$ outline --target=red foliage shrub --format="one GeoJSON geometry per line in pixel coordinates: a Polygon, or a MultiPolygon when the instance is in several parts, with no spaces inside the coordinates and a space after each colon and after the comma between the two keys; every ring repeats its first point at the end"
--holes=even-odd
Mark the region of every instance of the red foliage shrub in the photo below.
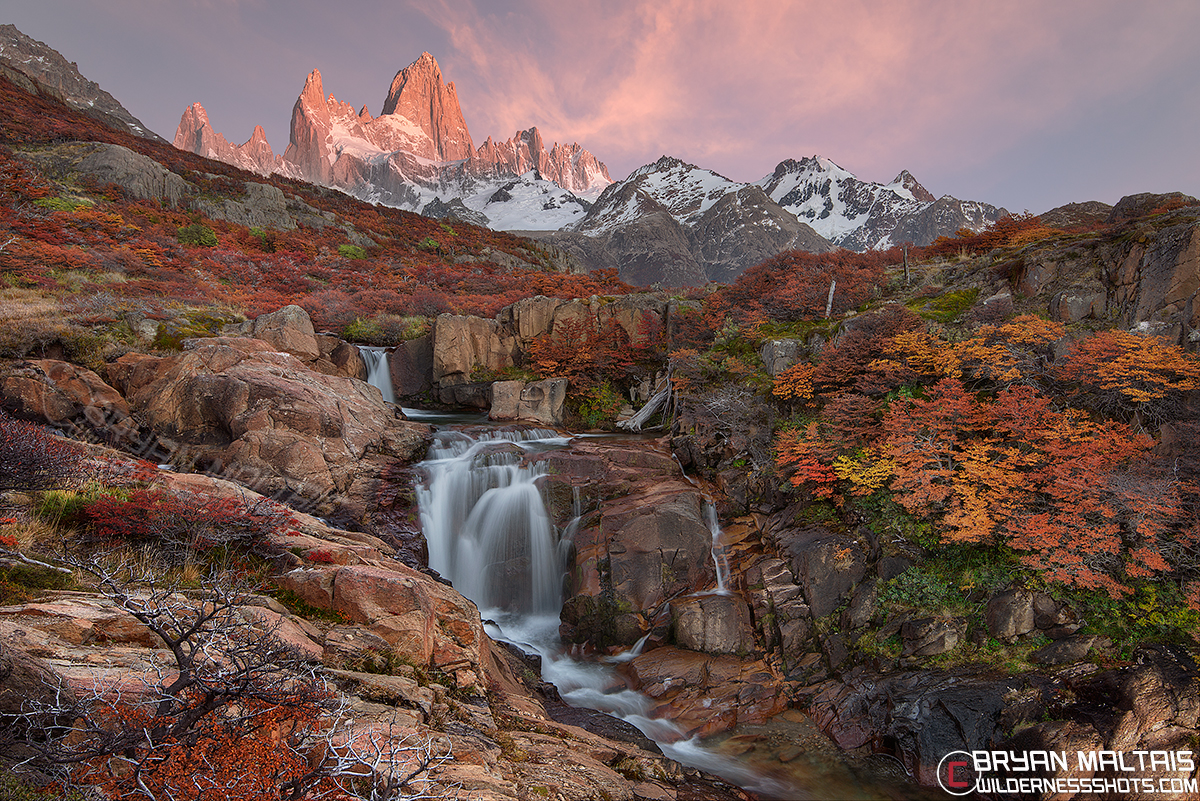
{"type": "Polygon", "coordinates": [[[115,540],[133,543],[153,540],[162,543],[168,551],[199,550],[234,543],[261,546],[270,533],[293,526],[295,521],[285,508],[267,500],[248,506],[233,500],[201,495],[176,495],[160,488],[134,488],[127,497],[107,496],[90,501],[81,509],[80,517],[96,539],[103,541],[115,540]]]}
{"type": "Polygon", "coordinates": [[[86,455],[82,447],[42,426],[16,420],[0,409],[0,468],[0,491],[28,491],[55,488],[66,482],[80,478],[83,472],[81,465],[86,455]]]}

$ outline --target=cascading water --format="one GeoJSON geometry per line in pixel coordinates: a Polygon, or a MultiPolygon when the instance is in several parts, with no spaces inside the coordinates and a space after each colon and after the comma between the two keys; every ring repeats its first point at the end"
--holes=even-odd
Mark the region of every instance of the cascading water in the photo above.
{"type": "Polygon", "coordinates": [[[395,404],[396,400],[392,383],[386,349],[378,347],[371,347],[361,346],[359,351],[366,365],[368,374],[367,383],[380,389],[385,401],[395,404]]]}
{"type": "Polygon", "coordinates": [[[727,588],[729,569],[723,546],[720,542],[722,531],[715,506],[711,500],[705,499],[705,517],[712,535],[712,546],[711,551],[716,574],[717,586],[713,594],[724,595],[731,594],[727,588]]]}
{"type": "Polygon", "coordinates": [[[483,609],[527,615],[557,615],[561,606],[563,566],[559,553],[558,537],[550,521],[536,483],[546,470],[540,463],[522,464],[523,451],[567,441],[554,432],[537,430],[526,432],[498,432],[475,439],[457,432],[439,432],[424,464],[429,476],[427,486],[417,488],[422,527],[429,546],[430,566],[451,580],[456,589],[483,609]]]}
{"type": "MultiPolygon", "coordinates": [[[[633,725],[657,742],[663,753],[681,763],[713,773],[742,786],[776,795],[784,788],[734,760],[706,750],[670,721],[652,717],[650,699],[632,690],[620,688],[609,665],[577,661],[566,654],[558,637],[563,585],[571,539],[579,520],[579,495],[575,494],[576,518],[559,534],[550,520],[536,482],[546,474],[544,466],[522,458],[530,451],[568,445],[569,440],[553,431],[535,430],[520,432],[494,432],[473,437],[453,430],[438,432],[424,465],[428,481],[416,489],[423,530],[429,546],[430,566],[451,580],[456,589],[479,605],[489,635],[542,657],[543,678],[555,685],[566,703],[608,713],[633,725]]],[[[709,517],[714,529],[714,560],[717,564],[718,592],[724,593],[727,569],[717,552],[719,531],[714,509],[709,517]]],[[[636,658],[645,642],[645,637],[629,652],[607,660],[616,663],[636,658]]]]}

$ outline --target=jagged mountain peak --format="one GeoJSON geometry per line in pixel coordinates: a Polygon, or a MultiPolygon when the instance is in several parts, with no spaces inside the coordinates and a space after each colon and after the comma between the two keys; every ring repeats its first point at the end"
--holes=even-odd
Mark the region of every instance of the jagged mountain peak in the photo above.
{"type": "Polygon", "coordinates": [[[237,166],[243,169],[265,175],[273,172],[279,167],[279,161],[272,151],[261,126],[255,126],[250,138],[241,145],[234,145],[214,129],[202,104],[197,101],[187,108],[181,117],[173,143],[175,147],[237,166]]]}
{"type": "Polygon", "coordinates": [[[901,187],[912,195],[914,199],[925,202],[933,202],[937,198],[923,186],[917,180],[906,168],[887,186],[891,188],[901,187]]]}
{"type": "Polygon", "coordinates": [[[395,115],[403,117],[415,124],[428,135],[435,145],[435,159],[442,161],[451,161],[469,159],[475,150],[457,98],[454,83],[444,83],[440,68],[431,53],[424,52],[417,60],[397,73],[391,84],[380,116],[395,115]]]}

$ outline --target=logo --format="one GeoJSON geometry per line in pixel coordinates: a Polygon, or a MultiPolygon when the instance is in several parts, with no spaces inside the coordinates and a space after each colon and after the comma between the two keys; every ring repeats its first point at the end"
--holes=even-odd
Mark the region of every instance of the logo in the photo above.
{"type": "Polygon", "coordinates": [[[957,796],[965,796],[972,792],[976,777],[972,755],[968,752],[962,751],[954,751],[945,755],[940,762],[937,769],[937,779],[940,787],[947,793],[957,796]]]}

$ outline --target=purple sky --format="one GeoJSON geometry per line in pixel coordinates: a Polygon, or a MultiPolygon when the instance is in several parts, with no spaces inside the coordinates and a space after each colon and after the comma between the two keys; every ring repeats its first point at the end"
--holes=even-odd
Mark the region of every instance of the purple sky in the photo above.
{"type": "Polygon", "coordinates": [[[475,144],[537,124],[546,141],[577,141],[604,160],[616,180],[667,153],[741,181],[758,180],[783,159],[821,154],[864,179],[887,182],[907,168],[932,192],[1038,212],[1072,201],[1099,200],[1111,203],[1130,193],[1180,191],[1200,196],[1200,3],[1111,0],[858,2],[655,0],[478,0],[415,2],[408,0],[104,0],[0,0],[0,19],[58,50],[156,132],[171,140],[184,108],[199,100],[217,129],[238,144],[260,123],[277,153],[286,147],[291,109],[310,69],[320,69],[327,94],[378,113],[393,75],[428,49],[438,60],[446,79],[454,82],[475,144]]]}

